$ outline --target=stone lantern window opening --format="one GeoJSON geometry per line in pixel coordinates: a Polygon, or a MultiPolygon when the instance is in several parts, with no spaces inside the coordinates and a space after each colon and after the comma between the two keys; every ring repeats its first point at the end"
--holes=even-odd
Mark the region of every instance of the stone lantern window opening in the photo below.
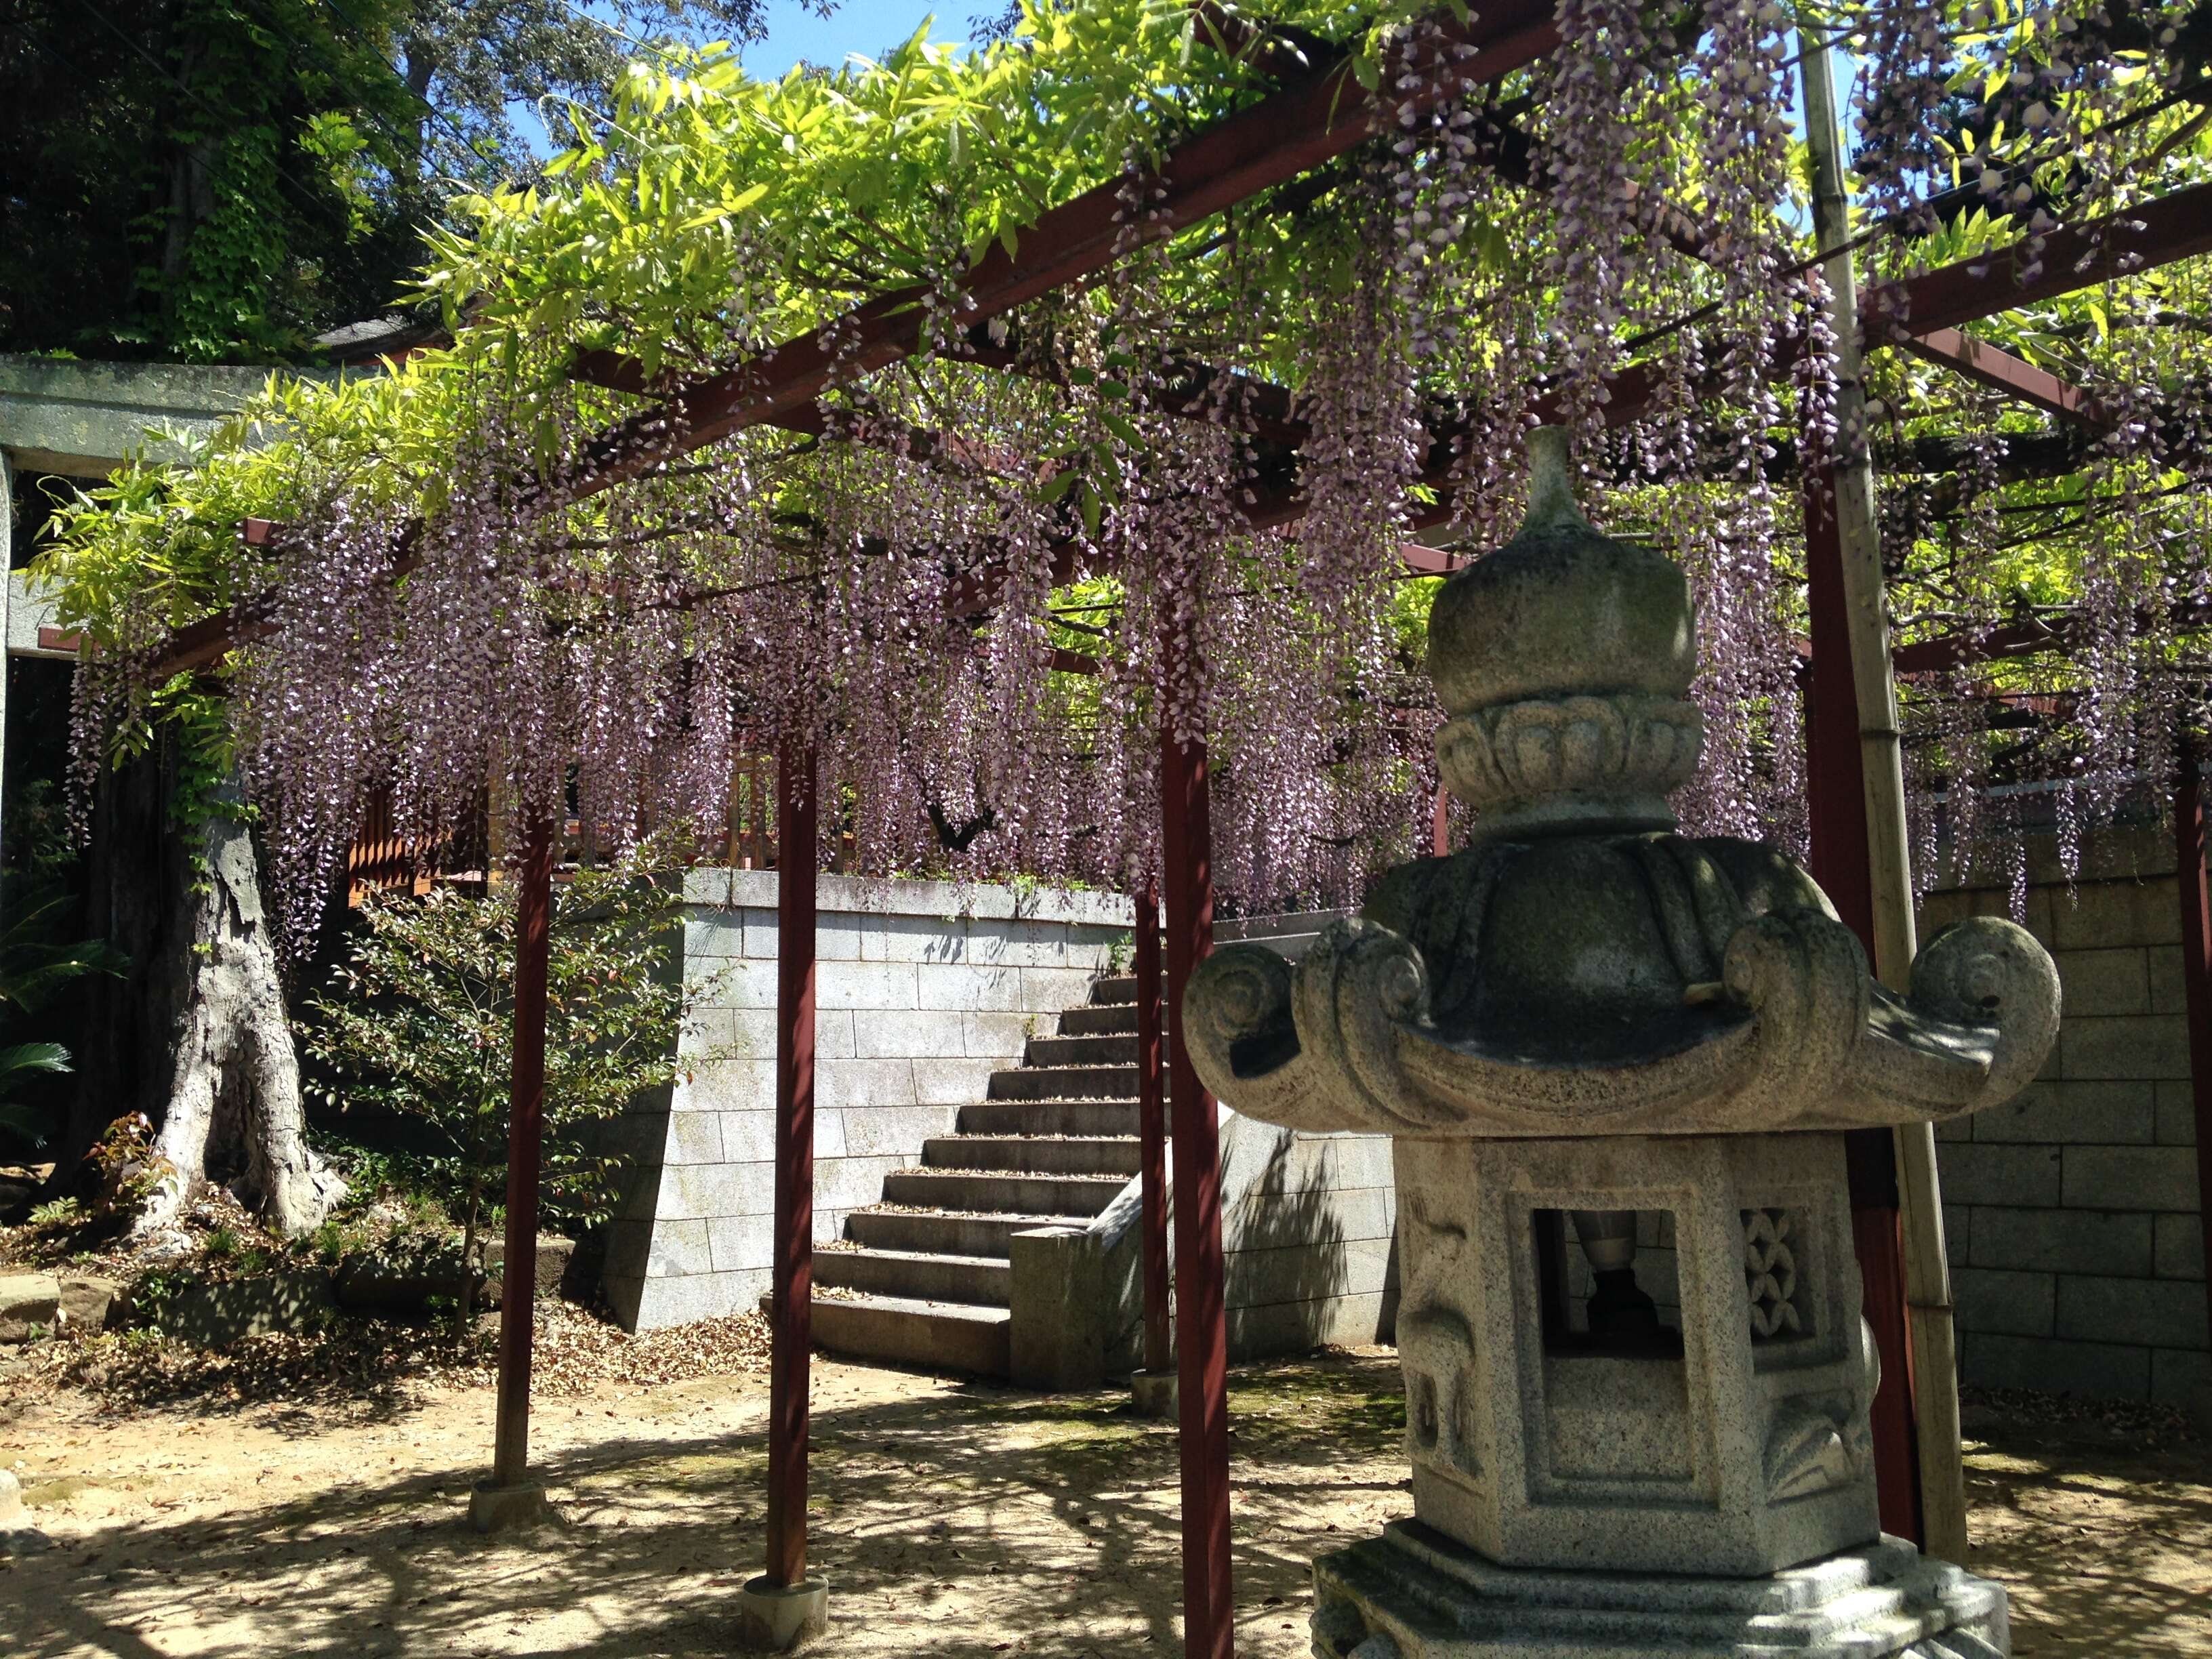
{"type": "Polygon", "coordinates": [[[1543,1275],[1546,1347],[1553,1352],[1611,1352],[1627,1357],[1680,1358],[1683,1352],[1674,1247],[1674,1215],[1667,1209],[1602,1212],[1540,1209],[1532,1212],[1540,1273],[1543,1275]]]}

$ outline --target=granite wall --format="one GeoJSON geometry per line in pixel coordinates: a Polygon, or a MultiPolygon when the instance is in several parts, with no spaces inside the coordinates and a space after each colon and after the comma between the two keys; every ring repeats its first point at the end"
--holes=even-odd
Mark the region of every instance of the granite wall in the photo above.
{"type": "MultiPolygon", "coordinates": [[[[839,1237],[848,1210],[879,1201],[884,1175],[917,1162],[925,1139],[952,1133],[957,1107],[984,1097],[991,1072],[1018,1064],[1030,1032],[1050,1033],[1058,1011],[1080,1003],[1132,926],[1128,902],[1109,895],[823,876],[818,896],[815,1237],[839,1237]]],[[[636,1329],[726,1315],[754,1306],[769,1286],[772,1246],[776,879],[772,872],[700,868],[686,875],[685,975],[707,986],[702,1030],[683,1045],[694,1069],[664,1097],[635,1109],[625,1133],[640,1161],[611,1232],[605,1284],[617,1318],[636,1329]]]]}
{"type": "MultiPolygon", "coordinates": [[[[1239,1358],[1302,1352],[1322,1344],[1364,1345],[1394,1340],[1398,1291],[1395,1238],[1395,1200],[1390,1139],[1379,1134],[1293,1133],[1223,1109],[1224,1292],[1231,1352],[1239,1358]]],[[[1322,927],[1341,912],[1226,921],[1216,927],[1217,942],[1246,941],[1265,945],[1295,960],[1322,927]]]]}
{"type": "MultiPolygon", "coordinates": [[[[1963,1382],[2180,1402],[2212,1375],[2172,843],[2161,830],[2102,831],[2086,842],[2080,879],[2069,895],[2050,836],[2029,837],[2026,925],[2056,956],[2065,1006],[2059,1042],[2041,1078],[2014,1101],[1937,1132],[1963,1382]]],[[[2009,913],[2009,886],[1996,875],[1930,894],[1921,915],[1922,938],[1961,915],[2009,913]]]]}
{"type": "Polygon", "coordinates": [[[1360,1345],[1392,1340],[1396,1311],[1395,1202],[1388,1136],[1291,1132],[1223,1111],[1224,1297],[1230,1352],[1237,1360],[1302,1352],[1323,1344],[1360,1345]]]}

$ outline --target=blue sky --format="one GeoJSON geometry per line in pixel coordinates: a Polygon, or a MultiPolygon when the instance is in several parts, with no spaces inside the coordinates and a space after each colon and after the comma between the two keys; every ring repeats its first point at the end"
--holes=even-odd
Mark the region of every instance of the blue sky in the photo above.
{"type": "Polygon", "coordinates": [[[994,0],[949,0],[939,4],[915,3],[915,0],[843,0],[828,21],[812,15],[796,0],[771,0],[768,39],[744,49],[747,69],[757,77],[779,76],[801,59],[833,69],[854,52],[872,57],[910,35],[925,17],[935,17],[931,37],[940,41],[963,42],[968,37],[969,17],[1002,9],[994,0]]]}
{"type": "MultiPolygon", "coordinates": [[[[942,43],[965,44],[970,16],[994,15],[1003,9],[1003,0],[949,0],[949,3],[930,4],[916,0],[842,0],[829,20],[817,16],[797,0],[769,0],[767,38],[745,47],[742,55],[749,71],[758,79],[779,78],[800,61],[834,69],[855,52],[872,58],[909,37],[927,17],[933,20],[930,38],[942,43]]],[[[547,134],[535,106],[520,102],[510,105],[510,113],[527,145],[544,156],[569,142],[565,125],[555,135],[547,134]]],[[[583,10],[592,15],[591,0],[585,0],[583,10]]]]}

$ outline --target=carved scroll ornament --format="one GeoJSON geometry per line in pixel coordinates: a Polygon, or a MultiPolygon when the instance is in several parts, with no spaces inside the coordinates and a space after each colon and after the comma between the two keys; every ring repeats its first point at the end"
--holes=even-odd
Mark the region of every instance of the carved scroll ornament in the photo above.
{"type": "Polygon", "coordinates": [[[2059,993],[2054,964],[2023,929],[1993,917],[1960,921],[1935,936],[1915,961],[1910,995],[1900,1000],[1872,981],[1856,937],[1825,912],[1797,908],[1746,917],[1727,939],[1718,983],[1683,987],[1684,1014],[1671,1045],[1649,1054],[1599,1060],[1577,1057],[1571,1043],[1546,1054],[1522,1033],[1498,1041],[1476,1026],[1448,1032],[1433,1018],[1431,967],[1407,938],[1365,918],[1334,923],[1295,968],[1264,947],[1232,945],[1215,952],[1192,977],[1185,1030],[1200,1078],[1239,1112],[1293,1128],[1485,1136],[1744,1133],[1886,1125],[1942,1120],[2011,1096],[2039,1070],[2057,1030],[2059,993]]]}

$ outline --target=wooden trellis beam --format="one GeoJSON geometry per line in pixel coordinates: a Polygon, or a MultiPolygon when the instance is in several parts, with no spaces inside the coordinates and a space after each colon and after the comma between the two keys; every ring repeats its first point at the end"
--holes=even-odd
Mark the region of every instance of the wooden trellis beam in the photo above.
{"type": "MultiPolygon", "coordinates": [[[[2134,274],[2212,250],[2212,182],[2194,186],[2045,239],[2045,271],[2032,284],[1991,281],[1992,274],[2025,260],[2025,243],[1875,289],[1862,302],[1860,316],[1871,343],[1916,338],[1923,321],[1930,334],[2124,274],[2134,274]]],[[[234,647],[270,635],[270,595],[257,595],[178,630],[149,670],[158,679],[210,666],[234,647]]],[[[1626,425],[1646,408],[1661,383],[1650,363],[1630,364],[1612,383],[1603,416],[1610,426],[1626,425]]],[[[1292,479],[1261,489],[1242,511],[1255,528],[1276,527],[1303,517],[1306,506],[1292,479]]],[[[1435,440],[1420,481],[1433,487],[1449,484],[1455,440],[1448,432],[1435,440]]],[[[1417,532],[1449,521],[1449,508],[1440,502],[1416,514],[1408,529],[1417,532]]],[[[778,411],[777,423],[804,431],[813,393],[805,401],[778,411]]],[[[396,579],[415,568],[412,526],[392,571],[396,579]]],[[[262,520],[249,520],[247,540],[265,542],[275,528],[262,520]]],[[[624,477],[634,477],[677,453],[672,449],[624,477]]],[[[692,434],[684,447],[706,441],[692,434]]],[[[617,481],[605,477],[598,489],[617,481]]]]}
{"type": "MultiPolygon", "coordinates": [[[[1378,131],[1378,123],[1408,108],[1420,110],[1540,58],[1559,43],[1552,6],[1542,0],[1500,0],[1471,21],[1443,21],[1444,47],[1420,88],[1381,100],[1361,87],[1346,64],[1305,76],[1181,144],[1132,192],[1146,204],[1139,225],[1122,224],[1124,182],[1111,179],[1045,213],[1018,235],[1014,253],[996,242],[961,280],[963,315],[982,322],[1108,267],[1133,247],[1161,240],[1348,151],[1378,131]]],[[[544,486],[549,506],[573,501],[641,475],[670,456],[808,405],[838,381],[886,367],[921,349],[923,290],[913,289],[880,296],[736,369],[678,386],[659,407],[617,424],[594,442],[577,465],[544,486]]]]}
{"type": "MultiPolygon", "coordinates": [[[[2124,275],[2135,275],[2212,250],[2212,183],[2193,185],[2100,219],[2062,229],[2043,238],[2042,270],[2033,280],[2011,280],[2011,273],[2031,268],[2035,258],[2026,238],[2000,250],[1869,289],[1862,296],[1857,315],[1869,349],[1905,344],[2124,275]]],[[[1642,362],[1626,366],[1611,383],[1603,416],[1608,427],[1624,426],[1642,414],[1662,386],[1656,365],[1642,362]]],[[[1771,371],[1779,375],[1793,366],[1802,343],[1791,339],[1779,346],[1771,371]]]]}
{"type": "MultiPolygon", "coordinates": [[[[2003,281],[2004,273],[2030,270],[2035,258],[2025,242],[1870,290],[1859,311],[1870,345],[1912,338],[2212,250],[2212,183],[2198,185],[2045,238],[2039,272],[2031,281],[2003,281]]],[[[1367,137],[1382,107],[1339,65],[1280,91],[1179,147],[1156,178],[1166,192],[1141,235],[1162,237],[1343,153],[1367,137]]],[[[771,423],[811,431],[811,405],[829,384],[830,331],[813,331],[740,369],[678,386],[665,403],[617,424],[592,445],[583,461],[541,487],[539,503],[549,510],[644,474],[667,459],[746,425],[771,423]]],[[[1042,216],[1010,255],[996,244],[969,274],[979,321],[1103,268],[1117,253],[1118,186],[1104,185],[1042,216]]],[[[1511,0],[1472,23],[1447,25],[1449,39],[1475,50],[1413,97],[1415,106],[1534,61],[1558,45],[1550,9],[1538,0],[1511,0]]],[[[862,305],[835,327],[836,340],[855,343],[840,370],[848,374],[910,356],[920,342],[911,290],[862,305]]],[[[210,665],[234,645],[268,635],[268,596],[252,596],[225,613],[185,627],[149,667],[158,678],[210,665]]],[[[1613,380],[1604,416],[1610,426],[1624,425],[1647,407],[1660,382],[1650,363],[1631,364],[1613,380]]],[[[1279,526],[1304,515],[1304,502],[1291,481],[1258,491],[1244,516],[1257,527],[1279,526]]],[[[1448,484],[1454,434],[1438,434],[1419,482],[1448,484]]],[[[1416,532],[1448,520],[1441,506],[1415,518],[1416,532]]],[[[416,556],[404,548],[394,577],[413,568],[416,556]]]]}
{"type": "Polygon", "coordinates": [[[1946,326],[1898,343],[1908,355],[1953,369],[1972,381],[2091,429],[2105,425],[2101,410],[2087,392],[1996,345],[1946,326]]]}
{"type": "MultiPolygon", "coordinates": [[[[1957,666],[2071,650],[2079,643],[2087,621],[2069,614],[2047,618],[2023,617],[1983,632],[1953,634],[1900,647],[1893,654],[1899,676],[1940,673],[1957,666]]],[[[2178,635],[2212,631],[2212,605],[2187,604],[2156,614],[2140,609],[2134,620],[2138,629],[2166,629],[2178,635]]]]}
{"type": "Polygon", "coordinates": [[[1860,313],[1871,343],[1879,343],[1885,325],[1893,341],[1900,334],[1918,337],[2074,292],[2079,289],[2212,251],[2212,181],[2124,209],[2103,218],[2060,228],[2044,238],[2039,252],[2024,240],[2003,249],[1890,283],[1874,290],[1860,313]]]}
{"type": "MultiPolygon", "coordinates": [[[[2075,422],[2094,423],[2094,405],[2078,390],[1992,345],[1960,335],[1955,326],[2118,275],[2140,271],[2212,248],[2212,185],[2197,186],[2046,237],[2039,253],[2027,241],[1868,291],[1858,313],[1869,346],[1895,343],[2075,422]],[[2008,283],[1993,276],[2033,270],[2034,278],[2008,283]]],[[[1364,137],[1385,108],[1356,86],[1342,61],[1330,61],[1177,149],[1155,180],[1166,191],[1143,240],[1170,234],[1343,152],[1364,137]],[[1316,112],[1323,88],[1331,94],[1315,125],[1316,112]]],[[[658,433],[678,452],[751,423],[818,434],[823,416],[814,399],[830,383],[807,368],[826,332],[817,330],[739,369],[694,383],[648,382],[635,362],[606,351],[582,355],[580,377],[641,395],[665,391],[666,401],[606,434],[581,469],[594,490],[648,470],[658,461],[623,433],[658,433]]],[[[975,362],[1024,372],[1018,354],[994,347],[981,324],[1020,303],[1109,264],[1125,247],[1118,234],[1119,185],[1108,184],[1045,214],[1012,256],[995,245],[969,273],[965,289],[977,307],[966,345],[975,362]]],[[[1457,85],[1477,84],[1547,53],[1558,41],[1533,7],[1516,0],[1516,10],[1451,31],[1477,52],[1449,70],[1457,85]]],[[[896,362],[920,347],[915,291],[864,305],[836,327],[848,372],[896,362]]],[[[1295,451],[1307,435],[1283,388],[1239,380],[1238,412],[1258,435],[1295,451]]],[[[1201,0],[1196,9],[1212,43],[1232,53],[1263,48],[1271,74],[1301,67],[1296,52],[1201,0]]],[[[1630,364],[1613,381],[1603,416],[1609,426],[1625,425],[1644,410],[1661,383],[1650,364],[1630,364]]],[[[1662,199],[1629,204],[1650,230],[1693,259],[1707,257],[1697,228],[1662,199]]],[[[1302,517],[1305,505],[1291,478],[1256,492],[1244,515],[1256,528],[1277,527],[1302,517]]],[[[1529,189],[1540,186],[1529,155],[1492,131],[1486,161],[1498,175],[1529,189]]],[[[1446,485],[1459,434],[1432,418],[1433,443],[1420,482],[1446,485]]],[[[1218,368],[1183,364],[1195,394],[1170,405],[1170,412],[1202,417],[1211,408],[1204,392],[1218,368]]],[[[1424,106],[1439,97],[1439,80],[1391,109],[1424,106]]],[[[1419,532],[1449,519],[1441,501],[1409,526],[1419,532]]],[[[1788,343],[1773,369],[1786,374],[1798,349],[1788,343]]],[[[1539,402],[1540,418],[1558,419],[1557,396],[1539,402]]]]}

